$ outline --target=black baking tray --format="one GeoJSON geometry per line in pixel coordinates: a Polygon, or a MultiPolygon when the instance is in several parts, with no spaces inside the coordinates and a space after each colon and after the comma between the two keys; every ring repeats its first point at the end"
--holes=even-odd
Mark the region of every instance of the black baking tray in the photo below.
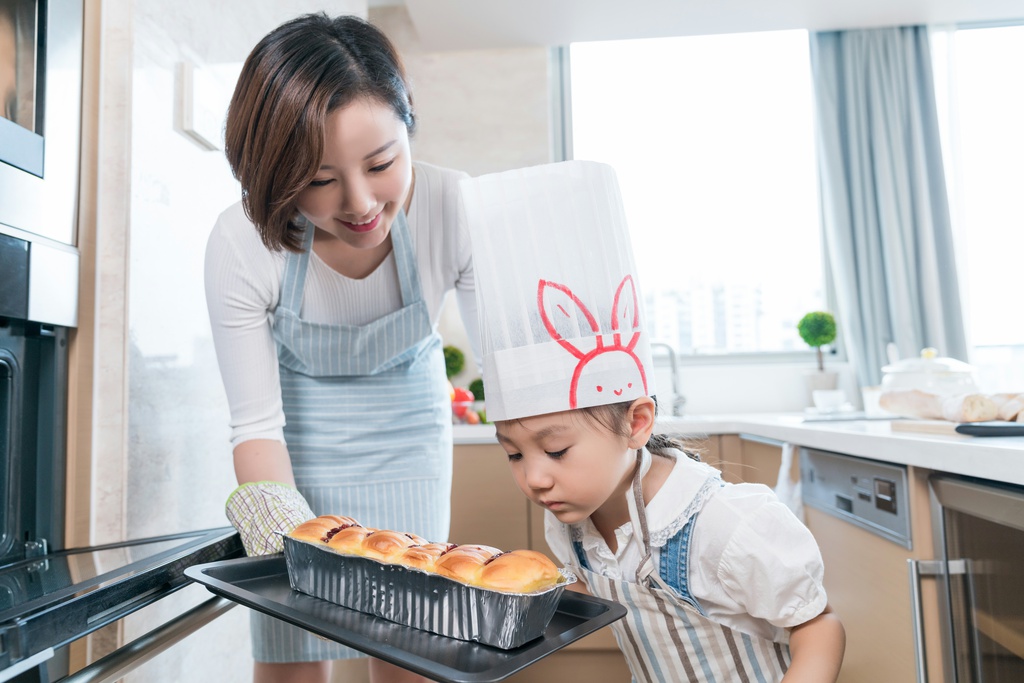
{"type": "Polygon", "coordinates": [[[1003,421],[991,421],[989,422],[979,422],[958,424],[954,430],[958,433],[975,436],[1024,436],[1024,423],[1003,421]]]}
{"type": "Polygon", "coordinates": [[[436,635],[353,610],[292,590],[289,583],[284,555],[278,555],[227,560],[192,566],[186,570],[186,576],[205,586],[212,592],[378,658],[444,683],[487,683],[502,680],[577,640],[625,616],[626,609],[617,603],[570,591],[564,592],[555,613],[542,636],[515,649],[506,650],[436,635]]]}

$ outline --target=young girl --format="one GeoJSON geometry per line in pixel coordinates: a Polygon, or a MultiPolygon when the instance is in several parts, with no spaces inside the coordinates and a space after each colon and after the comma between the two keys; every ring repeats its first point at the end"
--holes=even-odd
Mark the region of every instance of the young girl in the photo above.
{"type": "Polygon", "coordinates": [[[630,612],[614,629],[634,677],[639,681],[834,681],[838,675],[845,644],[844,628],[827,603],[822,581],[822,561],[812,536],[790,511],[763,485],[723,483],[717,470],[694,460],[667,438],[652,435],[656,407],[650,398],[498,422],[497,438],[507,452],[516,484],[536,504],[546,509],[546,540],[559,560],[574,570],[594,595],[626,604],[630,612]]]}
{"type": "Polygon", "coordinates": [[[649,381],[652,365],[626,226],[613,171],[593,162],[566,162],[461,181],[462,200],[473,243],[487,408],[519,488],[546,511],[546,541],[559,560],[574,570],[593,595],[625,604],[629,613],[612,627],[636,681],[773,681],[827,683],[837,679],[845,645],[844,627],[826,603],[821,556],[809,531],[765,485],[723,483],[719,471],[688,456],[679,445],[654,434],[656,407],[649,381]]]}

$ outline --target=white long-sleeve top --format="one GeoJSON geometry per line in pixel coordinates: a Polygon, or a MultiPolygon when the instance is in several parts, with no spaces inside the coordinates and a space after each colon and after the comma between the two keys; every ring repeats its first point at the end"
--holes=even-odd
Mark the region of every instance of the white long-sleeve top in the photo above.
{"type": "MultiPolygon", "coordinates": [[[[208,241],[205,264],[206,296],[217,357],[229,404],[232,447],[251,439],[271,439],[283,442],[284,417],[276,346],[272,333],[273,316],[279,300],[286,253],[268,250],[239,202],[226,209],[217,219],[208,241]]],[[[435,330],[447,292],[456,289],[461,316],[472,344],[474,357],[479,358],[478,326],[469,234],[459,217],[458,181],[467,174],[415,161],[415,184],[407,218],[423,295],[435,330]]],[[[402,307],[400,289],[393,251],[371,275],[359,280],[347,278],[325,264],[314,252],[310,257],[301,310],[303,318],[317,323],[363,325],[402,307]]]]}

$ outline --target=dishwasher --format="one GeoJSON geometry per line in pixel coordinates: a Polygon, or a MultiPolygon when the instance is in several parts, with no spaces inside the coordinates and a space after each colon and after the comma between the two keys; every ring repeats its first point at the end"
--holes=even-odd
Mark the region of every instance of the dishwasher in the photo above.
{"type": "Polygon", "coordinates": [[[844,624],[847,636],[847,646],[839,683],[911,682],[915,680],[916,670],[913,609],[907,574],[908,560],[915,559],[912,551],[910,490],[907,467],[838,453],[808,448],[800,448],[801,486],[806,524],[816,538],[824,560],[825,574],[824,582],[830,603],[844,624]]]}

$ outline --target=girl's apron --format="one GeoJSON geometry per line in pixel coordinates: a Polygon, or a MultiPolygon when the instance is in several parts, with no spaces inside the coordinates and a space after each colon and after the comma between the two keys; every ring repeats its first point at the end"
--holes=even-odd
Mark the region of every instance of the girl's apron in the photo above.
{"type": "MultiPolygon", "coordinates": [[[[451,415],[441,340],[433,328],[421,291],[413,247],[403,212],[397,214],[390,237],[401,289],[402,307],[362,327],[308,322],[299,317],[315,227],[306,221],[303,251],[287,255],[279,305],[275,311],[273,328],[278,350],[283,405],[286,421],[284,433],[297,486],[315,513],[348,515],[366,526],[414,533],[435,542],[448,540],[452,457],[451,415]]],[[[365,656],[358,652],[253,611],[253,655],[258,662],[313,661],[365,656]]]]}
{"type": "MultiPolygon", "coordinates": [[[[678,566],[683,579],[679,590],[673,590],[653,568],[650,551],[650,541],[641,485],[642,476],[649,469],[651,454],[644,448],[633,482],[633,495],[627,499],[634,532],[640,531],[645,555],[637,569],[635,581],[608,578],[590,570],[580,541],[572,540],[575,559],[569,566],[582,575],[592,595],[621,603],[628,608],[627,616],[612,625],[619,646],[624,654],[635,681],[650,682],[768,683],[780,681],[790,662],[788,644],[774,642],[737,631],[714,621],[702,614],[696,601],[689,593],[686,580],[688,547],[694,514],[680,533],[681,543],[670,543],[678,557],[678,566]]],[[[662,563],[668,561],[663,548],[662,563]]]]}

